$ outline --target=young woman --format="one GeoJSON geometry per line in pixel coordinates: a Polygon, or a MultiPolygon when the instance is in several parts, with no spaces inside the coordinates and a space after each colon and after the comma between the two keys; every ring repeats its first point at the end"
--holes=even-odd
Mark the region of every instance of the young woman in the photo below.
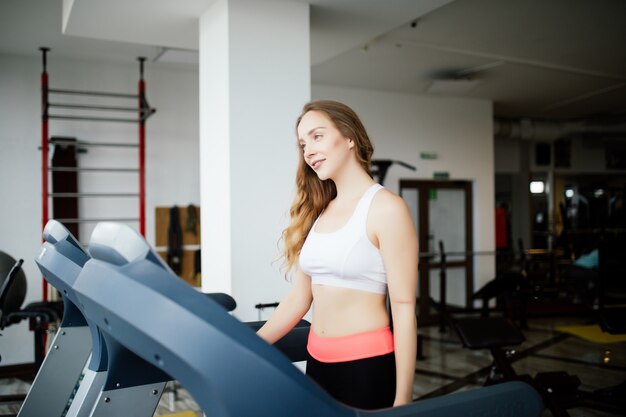
{"type": "Polygon", "coordinates": [[[403,200],[374,182],[369,171],[373,148],[365,129],[354,111],[341,103],[330,101],[314,101],[305,105],[296,125],[301,154],[296,180],[297,193],[290,211],[291,221],[283,233],[285,258],[288,269],[295,269],[292,288],[265,325],[258,331],[258,335],[270,343],[274,343],[290,331],[314,303],[312,324],[308,342],[307,374],[338,400],[356,408],[371,409],[388,407],[408,403],[412,400],[417,334],[415,310],[418,258],[417,238],[411,216],[403,200]],[[387,306],[388,293],[393,321],[393,332],[387,306]]]}

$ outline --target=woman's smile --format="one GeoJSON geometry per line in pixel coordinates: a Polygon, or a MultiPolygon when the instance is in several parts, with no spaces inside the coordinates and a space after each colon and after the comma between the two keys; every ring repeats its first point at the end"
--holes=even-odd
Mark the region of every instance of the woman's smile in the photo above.
{"type": "Polygon", "coordinates": [[[311,162],[310,165],[313,169],[317,171],[321,166],[325,160],[324,158],[320,159],[317,159],[311,162]]]}

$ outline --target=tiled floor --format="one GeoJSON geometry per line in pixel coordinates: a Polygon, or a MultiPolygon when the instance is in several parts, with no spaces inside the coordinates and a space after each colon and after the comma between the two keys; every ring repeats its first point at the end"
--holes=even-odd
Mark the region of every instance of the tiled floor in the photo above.
{"type": "MultiPolygon", "coordinates": [[[[580,390],[590,392],[601,388],[610,387],[626,381],[626,342],[607,344],[598,344],[558,332],[555,327],[559,325],[582,324],[580,318],[556,319],[534,319],[529,324],[529,328],[523,332],[527,340],[521,345],[515,347],[516,354],[512,358],[516,373],[534,376],[539,372],[564,371],[571,375],[577,375],[581,382],[580,390]]],[[[420,329],[428,340],[424,348],[426,359],[418,362],[414,390],[416,398],[435,392],[442,393],[446,387],[469,389],[482,385],[486,377],[482,376],[473,382],[467,380],[467,376],[486,368],[490,369],[491,357],[487,351],[473,351],[462,349],[455,336],[449,333],[440,334],[437,327],[420,329]]],[[[613,414],[582,407],[568,410],[571,416],[606,417],[616,415],[626,415],[626,409],[620,414],[613,414]]]]}
{"type": "MultiPolygon", "coordinates": [[[[573,336],[565,335],[555,330],[556,325],[581,323],[581,319],[567,318],[565,319],[534,319],[529,324],[529,329],[524,331],[526,340],[522,345],[515,347],[517,354],[513,356],[514,368],[517,373],[534,375],[538,372],[555,371],[564,371],[579,377],[581,381],[580,390],[590,391],[611,386],[626,381],[626,342],[610,344],[593,343],[573,336]]],[[[414,387],[415,398],[435,393],[441,395],[451,389],[464,390],[477,388],[483,384],[491,363],[490,354],[486,351],[472,351],[462,348],[452,333],[439,333],[437,326],[419,329],[425,337],[423,353],[426,359],[418,361],[414,387]]],[[[169,383],[155,414],[160,416],[190,410],[201,416],[197,404],[182,387],[177,387],[175,396],[169,383]]],[[[13,393],[25,393],[29,385],[17,380],[0,380],[0,394],[13,393]]],[[[581,407],[568,410],[572,417],[609,417],[618,415],[581,407]]],[[[19,404],[0,406],[0,415],[17,412],[19,404]]],[[[547,410],[543,415],[550,416],[547,410]]],[[[621,415],[626,415],[625,409],[621,415]]]]}

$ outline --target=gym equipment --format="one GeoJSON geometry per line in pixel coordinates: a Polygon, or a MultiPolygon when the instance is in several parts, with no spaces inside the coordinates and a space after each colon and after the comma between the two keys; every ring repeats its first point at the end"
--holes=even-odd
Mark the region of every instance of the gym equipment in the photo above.
{"type": "Polygon", "coordinates": [[[267,308],[274,308],[278,307],[279,303],[278,302],[275,302],[271,303],[259,303],[254,306],[257,310],[259,322],[261,320],[261,316],[264,309],[267,308]]]}
{"type": "Polygon", "coordinates": [[[3,328],[8,324],[7,315],[12,312],[19,311],[26,294],[26,279],[23,271],[21,267],[23,260],[17,261],[7,254],[0,251],[0,281],[0,309],[0,326],[3,328]]]}
{"type": "MultiPolygon", "coordinates": [[[[42,58],[42,71],[40,76],[41,94],[41,107],[38,111],[41,118],[41,176],[42,198],[41,202],[42,228],[46,226],[49,219],[49,203],[60,197],[73,199],[99,197],[138,197],[138,218],[124,219],[117,217],[116,221],[138,221],[141,233],[145,236],[145,160],[146,120],[157,111],[149,105],[146,96],[146,83],[144,79],[144,71],[145,57],[137,57],[140,67],[137,94],[52,88],[49,83],[49,75],[47,71],[47,57],[50,47],[40,47],[42,58]],[[133,123],[138,125],[138,144],[114,142],[101,142],[71,141],[71,145],[85,147],[138,148],[138,168],[100,167],[76,167],[72,168],[62,167],[49,167],[50,158],[49,154],[50,150],[49,125],[51,120],[59,120],[81,122],[133,123]],[[138,193],[82,192],[49,192],[49,176],[51,171],[80,172],[86,171],[107,173],[114,172],[138,172],[138,193]],[[78,96],[89,97],[95,101],[91,104],[77,104],[73,102],[62,102],[64,96],[78,96]],[[85,114],[54,114],[56,109],[87,110],[92,116],[85,114]],[[133,117],[119,117],[120,112],[129,112],[133,117]],[[127,100],[132,100],[137,105],[129,106],[127,100]],[[112,100],[120,104],[111,105],[112,100]],[[99,112],[103,116],[96,116],[99,112]]],[[[66,224],[92,223],[98,219],[79,217],[61,219],[66,224]]],[[[48,293],[46,283],[42,279],[43,302],[48,301],[48,293]]],[[[59,145],[69,142],[60,138],[54,142],[59,145]]]]}
{"type": "MultiPolygon", "coordinates": [[[[119,349],[114,342],[105,343],[105,336],[97,325],[86,318],[83,307],[74,289],[74,285],[85,263],[89,259],[76,240],[62,224],[54,220],[50,220],[44,230],[44,243],[38,256],[36,262],[47,281],[61,292],[69,305],[73,306],[79,322],[81,317],[85,327],[88,326],[87,343],[83,340],[82,347],[87,346],[87,356],[91,350],[91,358],[82,380],[66,414],[69,417],[76,417],[101,415],[98,405],[110,391],[117,391],[115,394],[132,392],[126,383],[130,378],[132,382],[132,375],[123,375],[120,379],[118,374],[124,371],[123,361],[125,352],[117,354],[119,349]],[[112,387],[106,383],[115,377],[119,379],[112,387]],[[117,367],[112,367],[109,362],[119,360],[117,367]],[[114,371],[110,376],[111,367],[114,371]]],[[[62,379],[72,380],[64,375],[60,378],[58,374],[51,377],[52,381],[35,381],[30,390],[46,392],[49,396],[57,398],[62,407],[59,414],[50,414],[47,402],[38,402],[39,409],[27,407],[26,402],[17,417],[25,417],[47,415],[57,415],[61,416],[70,399],[71,391],[67,394],[57,392],[55,386],[62,379]],[[40,408],[45,407],[45,412],[40,408]]],[[[154,403],[155,395],[149,396],[153,400],[146,402],[136,401],[140,404],[134,409],[140,412],[150,408],[153,414],[162,390],[169,377],[159,374],[150,386],[150,390],[158,390],[159,394],[154,403]]],[[[86,362],[75,358],[72,364],[80,367],[79,374],[86,362]]],[[[72,389],[75,387],[77,379],[73,380],[72,389]]],[[[147,373],[156,374],[150,368],[147,373]]],[[[70,365],[71,357],[65,365],[70,365]]],[[[58,351],[53,347],[52,352],[58,351]]],[[[136,370],[141,371],[140,367],[136,370]]]]}
{"type": "Polygon", "coordinates": [[[7,254],[0,250],[0,330],[20,322],[25,319],[30,320],[30,327],[34,334],[35,369],[39,368],[43,362],[46,334],[49,323],[56,322],[62,314],[63,306],[61,302],[32,302],[22,307],[26,294],[27,288],[26,277],[21,267],[23,260],[17,261],[7,254]]]}
{"type": "Polygon", "coordinates": [[[380,159],[376,159],[371,161],[371,174],[377,177],[380,184],[383,185],[387,174],[388,169],[393,165],[397,164],[413,171],[417,171],[417,168],[409,164],[402,161],[394,160],[380,159]]]}
{"type": "MultiPolygon", "coordinates": [[[[623,255],[623,249],[626,242],[626,236],[622,233],[607,234],[601,240],[599,252],[598,301],[598,321],[601,327],[605,332],[616,335],[626,334],[626,285],[623,279],[626,269],[626,262],[623,255]]],[[[593,394],[593,399],[603,403],[613,403],[615,407],[623,412],[626,408],[626,380],[616,385],[597,390],[593,394]]]]}
{"type": "MultiPolygon", "coordinates": [[[[38,374],[20,411],[19,417],[41,416],[39,415],[61,416],[67,406],[91,350],[93,337],[93,353],[85,374],[67,411],[67,416],[82,416],[95,415],[94,406],[105,391],[105,384],[108,378],[108,357],[107,348],[98,326],[85,320],[77,297],[73,289],[73,285],[82,267],[90,257],[82,249],[79,243],[61,223],[51,219],[44,230],[44,243],[36,262],[45,278],[63,294],[66,309],[63,322],[53,342],[51,351],[38,374]]],[[[297,333],[297,329],[305,325],[298,325],[295,333],[284,338],[278,343],[290,356],[299,357],[303,356],[292,346],[294,342],[300,346],[304,346],[302,339],[304,331],[297,333]]],[[[237,306],[235,301],[230,295],[219,293],[203,294],[228,311],[232,311],[237,306]]],[[[157,406],[163,387],[170,377],[163,377],[161,381],[150,388],[159,392],[158,396],[151,395],[151,401],[144,405],[149,409],[157,406]]],[[[121,396],[117,384],[111,390],[117,397],[121,396]]],[[[252,325],[263,325],[262,321],[252,325]]]]}
{"type": "MultiPolygon", "coordinates": [[[[447,254],[444,250],[444,243],[439,241],[440,256],[440,289],[441,297],[439,303],[431,299],[431,304],[440,314],[440,331],[444,332],[447,325],[455,330],[463,346],[472,350],[489,349],[494,360],[485,386],[506,381],[520,380],[534,386],[542,396],[547,407],[555,416],[568,416],[566,409],[581,406],[612,412],[625,409],[626,405],[623,400],[626,387],[626,382],[614,387],[605,388],[592,393],[578,390],[581,383],[578,377],[564,372],[541,372],[532,377],[528,375],[517,375],[511,364],[512,360],[505,349],[522,343],[525,339],[522,333],[511,320],[518,319],[522,328],[526,326],[525,304],[529,300],[540,296],[541,287],[535,288],[529,285],[523,273],[513,270],[500,274],[474,294],[474,299],[482,299],[481,318],[455,318],[454,313],[474,313],[479,311],[472,309],[447,308],[445,292],[447,254]],[[504,297],[509,308],[505,308],[504,312],[512,316],[508,318],[496,317],[488,317],[490,310],[487,304],[488,300],[494,297],[504,297]]],[[[620,258],[624,244],[613,243],[610,247],[615,249],[620,258]]],[[[608,324],[600,304],[599,314],[604,327],[608,324]]],[[[622,277],[626,268],[613,270],[616,276],[622,277]]],[[[419,344],[420,339],[418,335],[418,355],[420,355],[419,344]]],[[[618,318],[612,322],[616,324],[620,319],[618,318]]]]}
{"type": "Polygon", "coordinates": [[[534,387],[541,395],[546,406],[555,417],[569,417],[568,409],[575,407],[583,407],[592,408],[611,413],[621,413],[624,409],[623,391],[626,387],[626,383],[616,386],[589,392],[578,390],[581,382],[577,376],[561,371],[545,372],[538,373],[533,377],[526,375],[517,375],[511,364],[512,358],[505,352],[504,348],[519,345],[525,340],[524,335],[509,319],[498,317],[474,318],[456,320],[453,325],[464,347],[474,350],[479,349],[490,349],[493,359],[492,371],[484,385],[488,385],[511,381],[522,381],[534,387]],[[622,395],[614,395],[620,391],[622,395]],[[613,394],[610,390],[617,390],[613,394]]]}
{"type": "MultiPolygon", "coordinates": [[[[56,322],[61,314],[60,310],[61,306],[59,303],[30,303],[23,309],[20,309],[26,294],[27,287],[25,274],[21,268],[24,260],[20,259],[16,262],[7,254],[0,252],[0,274],[4,278],[4,270],[9,264],[15,263],[0,286],[0,329],[19,322],[23,319],[29,319],[35,332],[35,366],[46,375],[53,371],[59,361],[49,357],[43,358],[44,343],[47,325],[52,322],[56,322]]],[[[39,390],[32,390],[26,398],[22,396],[15,396],[15,399],[24,400],[23,404],[26,408],[30,408],[42,399],[39,390]]],[[[53,410],[58,408],[54,398],[50,398],[50,405],[53,410]]],[[[66,381],[62,381],[58,388],[62,391],[66,388],[66,381]]],[[[77,378],[68,387],[70,392],[74,388],[77,378]]],[[[61,412],[55,415],[61,416],[61,412]]],[[[67,372],[72,373],[71,369],[67,372]]]]}
{"type": "MultiPolygon", "coordinates": [[[[89,247],[92,259],[87,262],[72,286],[82,306],[87,321],[97,324],[103,336],[109,355],[107,385],[113,386],[120,381],[134,376],[144,384],[150,375],[157,377],[169,375],[182,383],[208,416],[263,416],[267,415],[330,416],[369,415],[406,416],[427,413],[431,416],[456,416],[469,410],[478,415],[539,416],[544,408],[539,395],[525,383],[510,383],[451,395],[388,410],[368,412],[353,409],[338,403],[292,365],[287,358],[216,304],[177,278],[138,233],[126,226],[112,223],[100,223],[93,232],[89,247]],[[180,335],[194,336],[192,340],[180,335]]],[[[150,396],[159,396],[159,392],[154,390],[138,395],[104,395],[96,405],[105,415],[119,415],[123,412],[137,416],[153,414],[137,412],[136,406],[150,396]]],[[[123,381],[121,387],[132,386],[123,381]]],[[[50,257],[58,255],[49,251],[50,257]]]]}
{"type": "MultiPolygon", "coordinates": [[[[308,341],[308,337],[310,329],[310,323],[305,320],[300,320],[300,322],[286,335],[275,343],[274,346],[287,356],[291,362],[298,362],[307,360],[307,355],[306,346],[308,341]]],[[[245,323],[255,332],[261,328],[266,321],[258,321],[245,323]]]]}
{"type": "Polygon", "coordinates": [[[4,253],[0,251],[0,274],[2,281],[0,281],[0,330],[3,330],[9,323],[8,317],[12,313],[19,310],[26,293],[25,278],[21,267],[23,260],[16,261],[12,258],[4,253]],[[4,270],[9,267],[8,274],[4,270]]]}
{"type": "MultiPolygon", "coordinates": [[[[43,233],[45,241],[40,252],[38,265],[46,278],[62,294],[64,307],[63,320],[51,344],[51,348],[37,374],[18,415],[19,417],[42,416],[62,416],[81,376],[81,374],[92,351],[92,339],[89,327],[78,306],[78,301],[72,289],[72,285],[89,256],[82,248],[78,242],[61,223],[51,219],[46,226],[43,233]],[[49,252],[54,252],[60,255],[53,258],[44,256],[49,252]],[[60,270],[67,281],[57,278],[60,270]]],[[[86,375],[79,390],[88,384],[90,377],[86,375]]],[[[94,352],[98,353],[100,349],[96,344],[94,352]]],[[[97,360],[97,354],[92,359],[92,363],[97,360]]],[[[97,333],[95,326],[91,331],[97,333]]]]}
{"type": "Polygon", "coordinates": [[[598,320],[604,331],[613,334],[626,334],[626,285],[623,278],[626,271],[626,262],[623,255],[623,249],[626,242],[626,234],[609,234],[607,233],[601,240],[599,251],[599,273],[597,285],[598,287],[598,320]]]}

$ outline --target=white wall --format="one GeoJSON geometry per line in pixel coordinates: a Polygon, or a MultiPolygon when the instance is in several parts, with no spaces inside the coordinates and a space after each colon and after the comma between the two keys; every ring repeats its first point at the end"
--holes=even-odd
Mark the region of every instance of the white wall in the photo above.
{"type": "MultiPolygon", "coordinates": [[[[0,54],[0,196],[0,250],[25,260],[24,268],[28,281],[27,302],[41,300],[41,277],[33,260],[41,244],[41,157],[38,148],[41,140],[40,97],[41,58],[0,54]]],[[[199,204],[198,113],[198,71],[155,65],[147,62],[145,72],[148,102],[158,110],[147,122],[146,137],[146,229],[148,241],[154,243],[154,206],[199,204]]],[[[77,89],[136,93],[139,74],[138,63],[118,64],[67,60],[52,53],[47,60],[51,88],[77,89]]],[[[81,141],[137,142],[138,132],[136,124],[88,123],[50,120],[50,135],[73,136],[81,141]]],[[[32,335],[26,322],[5,329],[0,338],[1,366],[33,361],[32,335]]],[[[79,181],[82,191],[114,191],[137,192],[136,174],[82,174],[79,181]]],[[[137,217],[138,208],[137,199],[92,199],[81,203],[82,215],[92,217],[114,216],[137,217]]],[[[81,166],[110,166],[128,167],[137,166],[137,152],[91,148],[89,153],[79,156],[81,166]]],[[[90,102],[68,96],[55,96],[57,102],[90,102]]],[[[81,240],[88,241],[89,231],[81,229],[81,240]]],[[[130,100],[129,106],[137,105],[134,100],[130,100]]]]}
{"type": "MultiPolygon", "coordinates": [[[[474,181],[474,212],[475,250],[491,250],[494,246],[493,206],[494,202],[492,120],[491,104],[485,101],[449,98],[436,98],[314,85],[312,89],[312,97],[337,99],[353,107],[363,119],[376,147],[375,157],[403,160],[418,167],[417,174],[395,166],[387,173],[386,186],[396,192],[399,178],[431,178],[434,171],[449,171],[452,179],[468,179],[474,181]],[[440,159],[433,161],[419,160],[421,151],[437,152],[440,159]]],[[[26,260],[24,268],[29,281],[27,302],[41,299],[40,275],[33,261],[41,242],[40,154],[39,77],[41,66],[39,57],[0,55],[0,189],[3,200],[0,206],[0,250],[26,260]]],[[[147,63],[145,76],[150,104],[158,110],[147,122],[147,236],[149,242],[154,243],[154,207],[199,203],[198,120],[198,73],[194,70],[158,66],[147,63]]],[[[138,77],[137,65],[73,61],[50,54],[48,68],[51,87],[111,91],[135,91],[138,77]]],[[[73,135],[82,140],[136,141],[137,134],[134,126],[52,121],[50,134],[73,135]]],[[[33,361],[32,336],[24,323],[4,330],[0,339],[1,366],[33,361]]],[[[265,277],[246,290],[256,301],[278,301],[280,294],[270,297],[264,289],[268,285],[265,277]]],[[[494,259],[486,258],[476,264],[476,285],[493,277],[494,259]]],[[[104,165],[135,163],[113,155],[97,158],[94,151],[80,157],[87,162],[104,165]]],[[[290,196],[277,197],[284,201],[284,210],[276,214],[277,221],[286,221],[290,196]]],[[[118,177],[110,186],[134,188],[132,180],[118,177]]],[[[284,290],[281,275],[272,278],[284,290]]],[[[83,178],[85,184],[97,181],[83,178]]]]}
{"type": "Polygon", "coordinates": [[[307,4],[270,1],[224,0],[214,3],[200,18],[201,129],[202,181],[202,289],[207,292],[222,291],[230,293],[237,301],[236,317],[244,321],[257,320],[256,304],[278,301],[291,289],[280,272],[280,263],[271,263],[279,254],[277,242],[288,221],[287,213],[292,200],[298,156],[293,124],[302,105],[310,99],[309,9],[307,4]]]}
{"type": "MultiPolygon", "coordinates": [[[[385,186],[394,192],[398,192],[399,179],[433,179],[433,172],[448,171],[451,179],[468,180],[473,181],[474,251],[493,251],[495,247],[494,211],[494,162],[492,106],[490,101],[443,97],[439,98],[328,86],[313,85],[312,95],[314,99],[333,99],[343,102],[353,108],[361,118],[375,146],[374,158],[401,160],[417,167],[419,171],[413,172],[398,166],[391,167],[385,180],[385,186]],[[437,160],[420,160],[420,152],[434,152],[439,155],[437,160]]],[[[489,257],[476,257],[475,278],[475,289],[495,276],[495,258],[489,257]]],[[[449,301],[455,303],[464,303],[464,290],[450,282],[449,301]]]]}

